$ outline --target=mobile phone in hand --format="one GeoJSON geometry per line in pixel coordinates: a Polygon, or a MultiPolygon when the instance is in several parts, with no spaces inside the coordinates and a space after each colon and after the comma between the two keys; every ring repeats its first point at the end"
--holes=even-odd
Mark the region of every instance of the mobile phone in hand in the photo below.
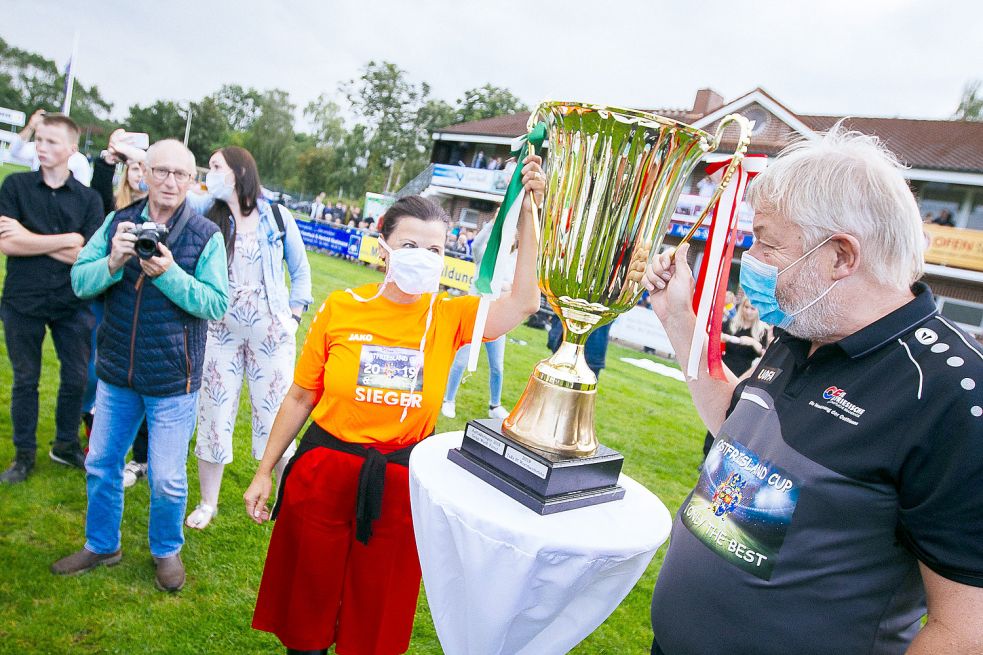
{"type": "Polygon", "coordinates": [[[120,138],[121,142],[136,148],[147,150],[149,147],[149,136],[147,133],[131,132],[125,132],[120,138]]]}

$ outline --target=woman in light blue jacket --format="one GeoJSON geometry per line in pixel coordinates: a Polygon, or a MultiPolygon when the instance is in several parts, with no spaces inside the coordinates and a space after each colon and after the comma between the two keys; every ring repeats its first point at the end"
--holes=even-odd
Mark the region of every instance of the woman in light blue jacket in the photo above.
{"type": "MultiPolygon", "coordinates": [[[[189,196],[189,201],[219,225],[226,242],[229,265],[230,307],[225,316],[209,325],[198,414],[198,427],[195,453],[198,458],[201,501],[186,519],[187,526],[203,530],[216,515],[223,468],[233,460],[232,442],[242,382],[248,383],[252,415],[252,456],[261,460],[273,421],[293,379],[297,330],[303,313],[312,301],[310,269],[300,232],[291,213],[283,206],[273,206],[262,198],[256,162],[247,150],[232,145],[216,151],[210,158],[206,182],[208,197],[189,196]],[[289,273],[289,289],[284,269],[289,273]]],[[[290,447],[276,469],[277,481],[294,448],[290,447]]]]}

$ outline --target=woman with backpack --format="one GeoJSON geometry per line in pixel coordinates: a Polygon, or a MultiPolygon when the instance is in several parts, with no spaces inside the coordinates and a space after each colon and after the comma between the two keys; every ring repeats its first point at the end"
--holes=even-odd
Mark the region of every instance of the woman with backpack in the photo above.
{"type": "MultiPolygon", "coordinates": [[[[209,325],[198,414],[198,426],[195,453],[198,458],[201,501],[185,520],[189,528],[204,529],[216,515],[223,470],[233,459],[232,436],[234,432],[242,383],[247,381],[252,411],[252,457],[261,459],[275,417],[293,379],[296,347],[295,338],[302,314],[312,301],[310,269],[300,232],[291,213],[281,205],[272,205],[261,197],[261,186],[255,160],[246,149],[229,145],[211,154],[206,181],[209,205],[204,213],[218,224],[225,239],[229,264],[230,306],[224,318],[209,325]],[[285,279],[284,267],[289,274],[289,289],[285,279]]],[[[291,446],[275,469],[277,481],[293,450],[291,446]]]]}

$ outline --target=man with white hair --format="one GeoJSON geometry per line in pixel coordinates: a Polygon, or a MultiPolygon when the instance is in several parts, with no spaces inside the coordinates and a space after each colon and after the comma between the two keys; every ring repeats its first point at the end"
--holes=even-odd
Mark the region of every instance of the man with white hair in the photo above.
{"type": "MultiPolygon", "coordinates": [[[[918,281],[923,271],[921,220],[897,160],[873,138],[837,128],[823,138],[789,147],[751,186],[755,242],[741,262],[741,286],[764,320],[776,326],[776,338],[757,367],[740,380],[729,374],[726,383],[703,375],[688,383],[695,405],[715,439],[696,487],[680,508],[652,600],[653,653],[783,653],[983,653],[983,394],[983,356],[973,341],[939,314],[929,289],[918,281]]],[[[684,247],[659,257],[645,273],[653,305],[678,354],[688,354],[695,322],[691,301],[693,282],[684,247]]]]}
{"type": "Polygon", "coordinates": [[[51,565],[55,574],[72,575],[121,561],[120,530],[123,506],[123,475],[125,456],[145,415],[149,431],[148,476],[151,492],[149,527],[150,550],[156,565],[156,585],[163,591],[178,591],[185,583],[185,570],[179,554],[183,544],[183,520],[187,497],[187,452],[195,424],[198,392],[200,388],[208,320],[221,319],[228,306],[228,277],[224,242],[216,224],[194,211],[185,198],[196,170],[193,154],[177,140],[156,142],[146,153],[148,199],[112,213],[82,251],[72,269],[72,284],[77,296],[87,299],[105,293],[105,315],[99,331],[96,368],[99,379],[89,451],[86,461],[88,502],[85,547],[51,565]]]}

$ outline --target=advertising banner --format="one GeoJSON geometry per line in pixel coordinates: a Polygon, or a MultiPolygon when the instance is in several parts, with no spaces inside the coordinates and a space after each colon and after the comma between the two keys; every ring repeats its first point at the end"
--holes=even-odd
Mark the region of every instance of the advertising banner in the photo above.
{"type": "Polygon", "coordinates": [[[504,194],[510,178],[511,170],[507,169],[492,170],[440,164],[434,164],[431,184],[439,186],[498,194],[504,194]]]}
{"type": "Polygon", "coordinates": [[[927,224],[923,226],[928,240],[928,246],[924,254],[925,262],[979,271],[983,271],[983,231],[927,224]]]}
{"type": "Polygon", "coordinates": [[[296,221],[306,247],[330,252],[331,254],[357,257],[359,253],[363,232],[358,229],[298,219],[296,221]]]}

